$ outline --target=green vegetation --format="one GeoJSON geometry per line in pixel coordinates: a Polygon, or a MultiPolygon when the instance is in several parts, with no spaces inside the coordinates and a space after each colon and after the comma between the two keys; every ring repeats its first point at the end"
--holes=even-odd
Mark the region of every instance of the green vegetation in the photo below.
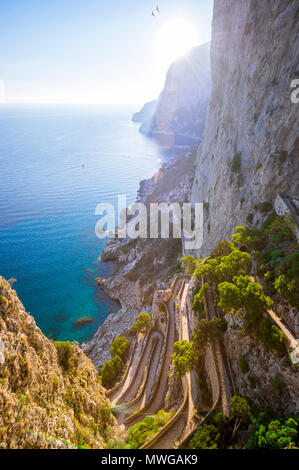
{"type": "Polygon", "coordinates": [[[204,297],[205,293],[209,286],[208,287],[208,283],[204,283],[204,284],[199,290],[193,297],[193,303],[192,308],[194,311],[198,313],[200,319],[204,319],[205,315],[204,306],[204,297]]]}
{"type": "Polygon", "coordinates": [[[152,416],[148,416],[138,423],[129,429],[128,441],[124,449],[137,449],[141,447],[147,440],[158,432],[160,428],[167,424],[173,414],[167,413],[163,410],[159,410],[156,415],[152,416]]]}
{"type": "Polygon", "coordinates": [[[253,449],[259,448],[278,449],[299,449],[299,444],[298,432],[299,428],[299,418],[290,417],[286,419],[282,418],[270,419],[267,413],[263,412],[253,419],[253,433],[249,442],[248,448],[253,449]]]}
{"type": "Polygon", "coordinates": [[[228,422],[226,417],[222,414],[219,416],[221,414],[215,416],[211,421],[210,419],[211,424],[207,424],[205,423],[195,432],[194,436],[191,440],[189,446],[190,449],[217,449],[225,447],[222,443],[226,441],[227,436],[224,433],[220,434],[219,429],[220,425],[219,421],[223,424],[226,429],[228,422]],[[217,419],[217,423],[215,422],[217,419]]]}
{"type": "Polygon", "coordinates": [[[174,343],[174,354],[172,354],[172,358],[174,365],[175,373],[180,377],[184,376],[188,372],[195,366],[197,359],[197,355],[192,343],[191,343],[186,340],[182,340],[174,343]]]}
{"type": "Polygon", "coordinates": [[[238,359],[238,364],[240,369],[243,374],[245,374],[249,372],[249,366],[245,357],[241,355],[238,359]]]}
{"type": "Polygon", "coordinates": [[[195,348],[198,354],[202,355],[205,351],[206,345],[214,338],[219,338],[223,332],[227,329],[227,323],[225,319],[213,317],[210,321],[205,319],[199,320],[198,324],[193,333],[191,337],[195,348]]]}
{"type": "Polygon", "coordinates": [[[231,242],[227,240],[223,240],[219,242],[218,242],[214,248],[212,250],[210,254],[210,258],[216,258],[229,255],[232,251],[234,247],[232,242],[231,242]]]}
{"type": "Polygon", "coordinates": [[[202,277],[211,285],[216,285],[220,282],[229,281],[236,275],[247,274],[251,268],[251,256],[249,253],[243,252],[234,247],[231,252],[227,255],[214,258],[208,258],[204,264],[198,264],[195,270],[195,275],[198,280],[202,277]]]}
{"type": "Polygon", "coordinates": [[[112,359],[105,362],[102,368],[100,377],[101,379],[102,384],[106,387],[111,387],[114,383],[117,377],[122,373],[124,368],[124,364],[122,360],[119,356],[114,356],[112,359]]]}
{"type": "Polygon", "coordinates": [[[55,341],[54,344],[57,350],[58,354],[59,361],[65,370],[68,370],[70,366],[70,361],[72,350],[72,346],[70,342],[71,341],[55,341]]]}
{"type": "MultiPolygon", "coordinates": [[[[290,215],[278,216],[272,213],[264,223],[261,229],[256,228],[236,227],[236,234],[233,235],[233,240],[235,244],[249,251],[253,251],[258,267],[258,274],[263,277],[270,291],[274,293],[277,291],[281,298],[297,308],[299,307],[299,246],[294,233],[294,220],[290,215]]],[[[271,209],[269,203],[263,203],[262,209],[271,209]]]]}
{"type": "Polygon", "coordinates": [[[181,263],[183,268],[187,273],[188,274],[192,275],[193,274],[195,269],[198,262],[193,256],[189,255],[181,259],[181,263]]]}
{"type": "Polygon", "coordinates": [[[287,418],[277,418],[271,409],[267,409],[263,411],[257,409],[253,402],[242,396],[235,395],[231,400],[230,416],[226,417],[223,413],[213,413],[208,417],[203,425],[199,426],[189,444],[189,449],[216,449],[235,448],[246,447],[250,449],[256,449],[260,448],[271,449],[297,449],[299,445],[299,418],[291,416],[287,418]],[[243,441],[240,445],[237,434],[238,430],[248,430],[250,425],[253,425],[253,431],[248,441],[247,446],[243,441]]]}
{"type": "Polygon", "coordinates": [[[266,350],[276,350],[281,353],[285,352],[284,351],[284,345],[285,337],[284,333],[269,320],[267,319],[261,323],[257,329],[256,333],[257,337],[263,344],[266,350]]]}
{"type": "Polygon", "coordinates": [[[199,426],[190,442],[189,447],[191,449],[222,449],[231,447],[237,431],[240,428],[246,428],[252,422],[252,414],[250,406],[246,398],[235,395],[231,400],[231,412],[229,417],[227,417],[221,412],[211,414],[203,425],[199,426]]]}
{"type": "Polygon", "coordinates": [[[251,423],[253,418],[251,408],[246,398],[238,395],[236,395],[231,399],[230,406],[231,404],[230,415],[234,420],[235,422],[234,426],[236,431],[240,426],[240,425],[247,426],[251,423]]]}
{"type": "Polygon", "coordinates": [[[272,307],[273,303],[270,297],[265,296],[262,287],[259,283],[252,281],[250,277],[246,275],[239,276],[235,276],[232,283],[226,282],[218,284],[218,289],[220,297],[219,306],[225,313],[233,313],[240,312],[245,314],[245,324],[248,326],[256,324],[261,319],[263,314],[272,307]]]}
{"type": "Polygon", "coordinates": [[[117,379],[122,373],[125,365],[124,360],[130,344],[127,338],[123,337],[116,337],[113,341],[110,348],[111,360],[106,361],[101,369],[100,380],[103,386],[108,387],[112,387],[117,379]]]}
{"type": "Polygon", "coordinates": [[[147,330],[148,330],[152,327],[152,323],[151,316],[148,314],[144,312],[141,312],[139,315],[137,320],[134,325],[130,328],[131,333],[135,334],[138,332],[145,334],[147,330]]]}
{"type": "MultiPolygon", "coordinates": [[[[215,336],[226,330],[214,319],[212,324],[206,322],[205,317],[204,299],[207,289],[211,288],[214,293],[214,304],[225,314],[237,315],[243,319],[245,333],[255,333],[258,340],[262,343],[266,350],[273,350],[284,353],[284,334],[269,319],[265,320],[267,313],[273,306],[273,300],[265,293],[262,285],[250,276],[252,267],[252,256],[260,276],[262,273],[271,295],[277,292],[292,305],[299,306],[299,249],[293,231],[294,227],[291,218],[287,216],[279,217],[273,214],[266,219],[261,229],[238,226],[232,236],[233,242],[225,240],[219,242],[211,252],[211,257],[197,261],[191,256],[184,258],[183,263],[188,272],[194,272],[195,284],[193,291],[193,311],[198,312],[199,324],[193,335],[192,340],[197,351],[202,355],[207,343],[215,336]]],[[[262,203],[260,209],[267,211],[270,207],[270,203],[262,203]]]]}
{"type": "Polygon", "coordinates": [[[128,350],[130,344],[127,338],[123,336],[124,337],[116,337],[113,341],[110,349],[111,357],[119,356],[120,358],[124,359],[125,356],[128,350]]]}

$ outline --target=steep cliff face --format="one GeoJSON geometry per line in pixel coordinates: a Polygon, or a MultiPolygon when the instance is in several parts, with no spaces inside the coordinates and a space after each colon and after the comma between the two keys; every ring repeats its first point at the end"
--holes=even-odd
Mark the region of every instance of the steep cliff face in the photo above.
{"type": "Polygon", "coordinates": [[[91,362],[76,344],[64,343],[57,344],[47,339],[36,325],[33,317],[27,314],[16,293],[4,279],[0,276],[0,338],[1,342],[0,369],[0,448],[62,448],[67,446],[74,447],[103,448],[107,438],[118,433],[116,422],[109,411],[110,403],[106,398],[103,387],[99,383],[98,374],[91,362]]]}
{"type": "Polygon", "coordinates": [[[162,146],[170,147],[175,143],[179,144],[187,138],[199,141],[202,137],[207,106],[210,95],[210,42],[194,48],[193,48],[187,56],[176,61],[170,66],[167,74],[164,88],[160,95],[157,105],[156,111],[152,120],[144,122],[140,130],[146,134],[151,135],[157,139],[162,146]]]}
{"type": "Polygon", "coordinates": [[[299,53],[298,49],[299,29],[299,6],[297,0],[269,0],[265,2],[250,0],[243,2],[236,0],[215,0],[211,52],[212,92],[207,114],[203,141],[198,150],[191,201],[208,203],[204,231],[204,245],[197,255],[207,255],[215,243],[230,236],[237,224],[261,223],[279,191],[291,199],[298,193],[299,119],[299,105],[291,102],[291,81],[297,77],[299,72],[299,53]]]}

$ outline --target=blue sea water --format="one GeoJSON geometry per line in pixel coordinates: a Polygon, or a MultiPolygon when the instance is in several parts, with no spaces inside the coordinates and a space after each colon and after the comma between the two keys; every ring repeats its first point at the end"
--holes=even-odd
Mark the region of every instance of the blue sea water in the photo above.
{"type": "Polygon", "coordinates": [[[95,224],[99,217],[95,215],[96,204],[103,202],[117,203],[117,194],[126,194],[128,203],[134,202],[140,179],[151,177],[158,166],[159,150],[154,142],[142,136],[138,131],[138,125],[130,121],[133,109],[89,107],[25,106],[0,105],[0,274],[7,278],[17,278],[14,286],[27,311],[33,315],[38,325],[46,335],[59,340],[76,340],[81,342],[91,337],[109,314],[118,309],[118,305],[110,300],[96,285],[96,277],[110,275],[112,265],[99,263],[98,258],[106,242],[95,236],[95,224]],[[94,317],[94,323],[77,330],[73,328],[73,321],[82,316],[94,317]]]}

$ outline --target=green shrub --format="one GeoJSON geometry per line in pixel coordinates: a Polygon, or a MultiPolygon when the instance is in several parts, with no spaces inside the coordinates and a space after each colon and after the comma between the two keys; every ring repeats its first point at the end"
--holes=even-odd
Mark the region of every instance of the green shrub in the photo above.
{"type": "Polygon", "coordinates": [[[199,354],[204,354],[206,346],[213,338],[219,338],[223,332],[227,330],[227,323],[225,319],[221,318],[214,317],[210,320],[205,319],[199,320],[198,324],[191,336],[193,343],[195,348],[199,354]]]}
{"type": "Polygon", "coordinates": [[[233,243],[227,240],[223,240],[219,242],[218,242],[214,248],[212,250],[210,254],[210,258],[216,258],[229,255],[232,252],[233,248],[233,243]]]}
{"type": "Polygon", "coordinates": [[[135,334],[135,333],[139,332],[144,334],[149,329],[152,327],[152,323],[151,316],[148,314],[144,312],[141,312],[138,317],[137,321],[135,323],[131,328],[131,332],[135,334]]]}
{"type": "Polygon", "coordinates": [[[298,278],[294,279],[289,279],[286,274],[281,274],[276,278],[274,282],[274,286],[277,291],[282,298],[287,300],[288,302],[297,307],[299,306],[299,283],[298,278]]]}
{"type": "Polygon", "coordinates": [[[156,415],[151,416],[147,416],[141,421],[129,428],[128,435],[129,433],[127,445],[124,447],[127,449],[137,449],[141,447],[147,440],[158,432],[160,428],[167,424],[171,417],[171,413],[167,413],[163,410],[159,410],[156,415]]]}
{"type": "Polygon", "coordinates": [[[197,263],[196,259],[193,256],[189,255],[181,259],[182,266],[185,271],[189,274],[191,275],[193,274],[196,267],[197,263]]]}
{"type": "Polygon", "coordinates": [[[297,449],[299,445],[298,432],[299,418],[290,417],[286,419],[282,418],[269,420],[265,412],[258,414],[258,417],[253,419],[253,432],[248,445],[249,449],[263,448],[264,449],[297,449]]]}
{"type": "Polygon", "coordinates": [[[101,383],[106,387],[112,386],[118,376],[120,375],[124,368],[124,364],[122,360],[119,356],[114,356],[113,359],[106,361],[103,366],[101,372],[101,383]]]}
{"type": "Polygon", "coordinates": [[[232,433],[232,428],[229,419],[222,413],[221,412],[214,414],[208,418],[207,422],[199,426],[189,444],[189,449],[218,449],[227,448],[230,444],[231,437],[232,433]]]}
{"type": "Polygon", "coordinates": [[[256,228],[250,228],[242,226],[238,226],[235,228],[235,232],[232,236],[233,241],[237,246],[241,247],[245,247],[248,251],[256,250],[260,250],[264,248],[266,242],[266,238],[264,234],[260,229],[256,228]]]}
{"type": "Polygon", "coordinates": [[[245,317],[247,326],[258,322],[264,312],[265,314],[268,309],[272,307],[273,303],[270,297],[265,296],[261,285],[251,280],[250,276],[235,276],[233,279],[233,283],[229,283],[225,282],[218,285],[218,289],[220,297],[219,305],[222,310],[227,313],[237,313],[242,307],[246,313],[245,317]]]}
{"type": "Polygon", "coordinates": [[[72,346],[70,342],[71,341],[56,341],[53,343],[56,348],[58,353],[58,357],[61,364],[66,370],[70,367],[70,360],[72,353],[72,346]]]}
{"type": "Polygon", "coordinates": [[[118,356],[123,359],[127,352],[130,344],[127,338],[123,336],[124,337],[116,337],[113,341],[110,350],[111,356],[112,358],[116,356],[118,356]]]}
{"type": "Polygon", "coordinates": [[[197,355],[192,343],[191,343],[186,340],[182,340],[174,343],[174,354],[172,354],[172,358],[174,365],[175,373],[180,377],[184,376],[188,372],[195,366],[197,359],[197,355]]]}
{"type": "Polygon", "coordinates": [[[284,352],[284,346],[285,336],[283,332],[278,328],[269,320],[267,319],[260,324],[258,328],[256,333],[257,337],[263,344],[265,349],[269,351],[270,350],[276,350],[281,353],[284,352]]]}
{"type": "Polygon", "coordinates": [[[234,395],[231,400],[230,403],[230,416],[235,419],[235,420],[241,424],[246,426],[250,424],[252,420],[253,416],[252,415],[252,411],[249,403],[247,399],[246,398],[239,395],[234,395]]]}
{"type": "Polygon", "coordinates": [[[202,275],[209,284],[217,284],[224,281],[230,281],[235,275],[242,274],[246,274],[250,272],[251,267],[252,259],[250,254],[239,250],[237,248],[233,248],[233,249],[228,255],[217,258],[209,258],[205,264],[198,264],[195,270],[195,275],[197,279],[201,279],[202,275]]]}
{"type": "Polygon", "coordinates": [[[204,318],[205,317],[204,300],[205,293],[209,286],[208,287],[208,283],[204,283],[204,284],[194,296],[193,299],[192,309],[196,312],[197,312],[200,318],[204,318]]]}

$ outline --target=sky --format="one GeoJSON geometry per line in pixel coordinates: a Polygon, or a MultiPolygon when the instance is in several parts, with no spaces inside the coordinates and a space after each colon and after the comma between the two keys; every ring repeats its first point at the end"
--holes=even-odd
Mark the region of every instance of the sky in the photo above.
{"type": "Polygon", "coordinates": [[[158,2],[159,14],[156,10],[157,0],[0,0],[0,103],[38,103],[111,104],[115,105],[138,104],[157,98],[163,87],[166,72],[171,62],[185,53],[190,47],[210,41],[213,4],[213,0],[162,0],[158,2]],[[151,15],[153,9],[156,17],[151,15]]]}

